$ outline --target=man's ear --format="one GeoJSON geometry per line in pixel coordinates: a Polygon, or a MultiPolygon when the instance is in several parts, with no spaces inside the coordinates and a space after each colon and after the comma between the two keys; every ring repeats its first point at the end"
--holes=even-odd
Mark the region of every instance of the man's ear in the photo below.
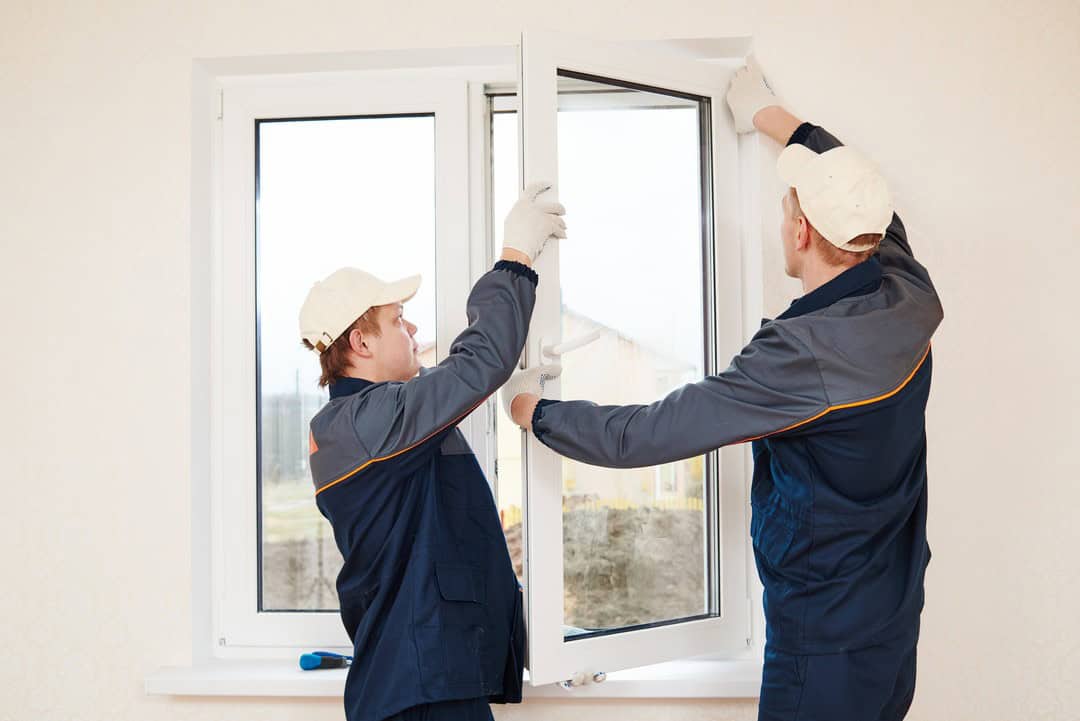
{"type": "Polygon", "coordinates": [[[804,251],[809,247],[811,238],[811,229],[805,215],[800,215],[797,219],[797,226],[795,240],[795,246],[797,250],[804,251]]]}
{"type": "Polygon", "coordinates": [[[355,328],[349,332],[348,340],[350,349],[355,353],[362,358],[370,358],[372,355],[371,351],[367,344],[365,339],[359,329],[355,328]]]}

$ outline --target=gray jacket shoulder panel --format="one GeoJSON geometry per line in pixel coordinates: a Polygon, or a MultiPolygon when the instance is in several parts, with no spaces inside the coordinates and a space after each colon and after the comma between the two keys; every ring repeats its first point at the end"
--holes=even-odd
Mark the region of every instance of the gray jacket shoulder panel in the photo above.
{"type": "Polygon", "coordinates": [[[771,321],[799,339],[817,361],[829,407],[871,400],[891,392],[903,384],[925,357],[932,336],[942,319],[941,305],[932,287],[905,274],[885,271],[880,288],[870,294],[842,299],[823,309],[793,318],[771,321]]]}
{"type": "Polygon", "coordinates": [[[316,488],[321,488],[362,465],[374,457],[357,433],[354,419],[365,405],[370,388],[358,393],[331,400],[315,414],[310,423],[313,444],[317,444],[317,451],[310,456],[310,466],[316,488]]]}
{"type": "Polygon", "coordinates": [[[311,469],[317,492],[345,479],[371,463],[384,460],[412,449],[461,420],[501,386],[513,372],[523,348],[535,300],[536,275],[521,264],[501,262],[477,282],[471,292],[466,307],[468,326],[452,343],[446,359],[406,382],[377,382],[352,395],[332,400],[311,422],[313,446],[319,449],[311,454],[311,469]]]}

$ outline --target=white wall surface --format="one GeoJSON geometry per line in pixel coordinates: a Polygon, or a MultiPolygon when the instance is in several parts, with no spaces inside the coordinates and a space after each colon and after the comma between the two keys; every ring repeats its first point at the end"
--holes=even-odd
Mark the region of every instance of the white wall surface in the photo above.
{"type": "MultiPolygon", "coordinates": [[[[0,533],[3,563],[0,609],[0,719],[341,719],[340,701],[179,699],[143,695],[142,677],[157,666],[186,664],[191,653],[189,403],[191,73],[193,58],[513,43],[523,26],[568,30],[615,39],[752,35],[773,85],[794,110],[876,157],[890,179],[917,254],[933,271],[947,314],[935,343],[935,379],[928,419],[932,547],[916,703],[909,718],[924,721],[1080,719],[1080,520],[1078,331],[1074,279],[1079,264],[1080,5],[1073,0],[1029,3],[960,1],[903,3],[687,1],[413,2],[61,2],[6,0],[0,5],[0,296],[3,307],[0,533]]],[[[499,719],[753,720],[754,701],[606,702],[567,700],[496,710],[499,719]]],[[[766,202],[766,311],[777,314],[798,289],[782,277],[778,247],[779,189],[766,202]]]]}

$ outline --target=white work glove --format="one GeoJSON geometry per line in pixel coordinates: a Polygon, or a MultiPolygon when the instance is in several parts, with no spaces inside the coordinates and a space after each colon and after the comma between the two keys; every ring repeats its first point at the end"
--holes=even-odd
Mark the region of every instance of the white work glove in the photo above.
{"type": "Polygon", "coordinates": [[[561,204],[552,202],[544,203],[536,201],[537,196],[550,189],[552,185],[547,182],[533,183],[525,189],[506,217],[504,225],[504,247],[511,248],[523,253],[533,260],[538,256],[550,238],[566,238],[566,224],[560,216],[566,212],[561,204]]]}
{"type": "Polygon", "coordinates": [[[768,86],[756,60],[752,55],[747,57],[747,64],[734,73],[725,98],[732,112],[736,132],[742,134],[754,131],[753,118],[756,113],[766,107],[781,104],[768,86]]]}
{"type": "Polygon", "coordinates": [[[512,420],[511,405],[514,398],[523,393],[530,393],[538,396],[542,395],[546,381],[558,377],[561,373],[562,369],[560,364],[547,364],[516,371],[503,386],[500,393],[501,404],[508,418],[512,420]]]}

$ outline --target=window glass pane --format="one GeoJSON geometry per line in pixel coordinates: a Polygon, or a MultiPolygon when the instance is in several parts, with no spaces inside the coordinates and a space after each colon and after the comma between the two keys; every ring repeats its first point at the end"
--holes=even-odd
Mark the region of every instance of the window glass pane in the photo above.
{"type": "MultiPolygon", "coordinates": [[[[684,383],[700,379],[706,371],[703,229],[711,224],[701,205],[703,189],[701,101],[560,76],[558,128],[559,197],[567,207],[571,238],[560,244],[560,278],[563,342],[599,331],[599,339],[563,356],[562,396],[617,404],[651,402],[684,383]]],[[[707,614],[707,535],[704,488],[707,470],[704,456],[658,467],[626,470],[598,468],[563,459],[564,634],[579,637],[639,625],[662,623],[707,614]]],[[[498,420],[498,501],[508,544],[520,576],[522,465],[520,430],[500,414],[498,420]]],[[[515,198],[518,180],[517,114],[501,111],[492,116],[494,226],[501,243],[501,221],[515,198]]]]}
{"type": "Polygon", "coordinates": [[[260,610],[337,610],[335,580],[342,562],[329,525],[316,508],[308,464],[308,423],[329,396],[318,385],[320,370],[317,354],[301,347],[297,322],[300,307],[311,285],[342,266],[359,267],[389,281],[419,272],[424,279],[417,296],[406,305],[405,316],[417,325],[423,366],[435,364],[435,240],[434,119],[433,115],[266,121],[258,122],[257,230],[260,576],[260,610]]]}
{"type": "MultiPolygon", "coordinates": [[[[563,356],[562,397],[585,398],[604,404],[649,403],[688,381],[699,380],[705,372],[703,275],[702,136],[699,101],[566,77],[559,77],[558,150],[560,200],[567,206],[573,237],[559,247],[563,342],[598,331],[599,340],[563,356]]],[[[659,467],[635,469],[604,469],[564,459],[562,465],[564,504],[564,624],[567,637],[706,614],[706,542],[704,502],[705,457],[699,457],[659,467]]]]}

